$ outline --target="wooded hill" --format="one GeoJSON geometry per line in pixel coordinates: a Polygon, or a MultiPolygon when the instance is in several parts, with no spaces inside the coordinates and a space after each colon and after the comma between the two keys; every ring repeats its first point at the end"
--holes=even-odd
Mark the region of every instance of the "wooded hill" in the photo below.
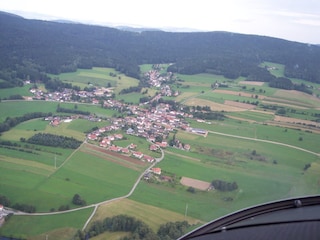
{"type": "Polygon", "coordinates": [[[168,70],[174,72],[189,74],[208,72],[219,74],[232,79],[243,76],[250,80],[271,81],[269,72],[265,69],[258,67],[261,62],[267,61],[285,64],[285,76],[299,78],[309,81],[320,83],[320,47],[316,45],[311,45],[283,40],[269,37],[238,34],[226,32],[205,32],[177,33],[158,31],[130,32],[107,27],[68,23],[63,23],[35,20],[27,20],[16,15],[0,12],[0,80],[0,88],[18,86],[26,79],[48,81],[47,73],[57,73],[74,71],[78,68],[105,67],[112,67],[132,77],[140,78],[139,64],[150,63],[174,63],[168,70]]]}

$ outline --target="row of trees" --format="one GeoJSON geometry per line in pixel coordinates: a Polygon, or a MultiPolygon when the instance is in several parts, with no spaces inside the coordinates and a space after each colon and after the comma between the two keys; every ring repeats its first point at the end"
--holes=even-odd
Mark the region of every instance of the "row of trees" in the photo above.
{"type": "Polygon", "coordinates": [[[26,121],[37,118],[41,118],[45,117],[52,116],[52,113],[34,112],[32,113],[28,113],[18,117],[7,117],[5,121],[2,123],[0,123],[0,133],[6,131],[10,130],[10,128],[11,128],[25,121],[26,121]]]}
{"type": "Polygon", "coordinates": [[[232,191],[238,189],[238,186],[236,182],[228,182],[221,180],[213,180],[211,183],[212,186],[216,189],[224,192],[227,191],[232,191]]]}
{"type": "Polygon", "coordinates": [[[193,115],[196,118],[206,120],[217,120],[222,121],[226,118],[225,117],[222,113],[218,112],[194,112],[193,115]]]}
{"type": "Polygon", "coordinates": [[[76,109],[64,108],[59,105],[58,106],[56,110],[58,112],[68,113],[73,114],[86,115],[86,116],[90,115],[90,112],[88,111],[82,111],[77,109],[77,107],[74,108],[76,109]]]}
{"type": "Polygon", "coordinates": [[[310,94],[312,94],[312,91],[309,89],[308,89],[306,85],[302,83],[300,84],[294,84],[290,79],[282,77],[278,77],[280,78],[275,78],[271,81],[269,82],[269,86],[271,87],[284,89],[289,90],[295,90],[304,92],[310,94]]]}
{"type": "Polygon", "coordinates": [[[48,146],[58,147],[75,149],[79,147],[80,146],[82,142],[73,138],[73,137],[60,136],[52,134],[46,133],[38,133],[36,134],[27,140],[28,143],[33,144],[48,146]]]}
{"type": "Polygon", "coordinates": [[[10,207],[17,210],[29,213],[34,213],[36,211],[36,207],[32,205],[26,204],[16,203],[12,205],[10,199],[3,195],[0,195],[0,204],[6,207],[10,207]]]}
{"type": "Polygon", "coordinates": [[[107,231],[114,232],[129,232],[131,233],[129,237],[123,237],[122,240],[126,240],[133,239],[137,240],[141,239],[146,240],[161,240],[159,239],[167,240],[176,239],[184,234],[190,226],[186,221],[180,222],[172,222],[161,225],[156,235],[152,229],[143,222],[133,217],[125,215],[120,215],[110,218],[106,218],[102,221],[97,221],[93,223],[87,232],[84,232],[79,230],[74,237],[74,239],[82,240],[99,235],[107,231]]]}

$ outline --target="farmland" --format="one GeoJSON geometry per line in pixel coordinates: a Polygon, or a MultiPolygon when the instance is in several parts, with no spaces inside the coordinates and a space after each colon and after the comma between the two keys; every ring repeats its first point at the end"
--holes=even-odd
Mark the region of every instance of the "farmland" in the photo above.
{"type": "MultiPolygon", "coordinates": [[[[206,135],[197,134],[180,129],[168,133],[167,142],[174,138],[192,147],[188,151],[173,147],[164,148],[164,159],[154,166],[161,169],[163,178],[156,177],[149,181],[141,179],[132,195],[127,198],[99,205],[91,222],[108,217],[126,213],[150,224],[151,228],[155,231],[165,222],[187,220],[192,224],[199,224],[248,206],[269,201],[303,195],[319,194],[319,179],[320,165],[319,152],[320,132],[317,120],[320,107],[320,99],[301,92],[275,89],[263,84],[247,82],[242,78],[232,81],[221,76],[210,74],[184,75],[178,74],[180,84],[172,83],[172,88],[180,91],[177,97],[166,97],[190,107],[209,106],[212,111],[222,112],[226,117],[223,121],[213,120],[199,121],[191,117],[184,119],[191,127],[206,130],[206,135]],[[189,178],[210,183],[214,180],[236,182],[239,187],[237,190],[222,192],[217,190],[204,191],[197,189],[191,192],[179,181],[184,178],[189,178]],[[214,90],[210,85],[217,82],[225,86],[214,90]],[[277,114],[279,109],[285,109],[285,115],[277,114]],[[250,103],[260,101],[255,105],[250,103]]],[[[1,145],[0,154],[1,193],[9,198],[12,204],[23,203],[36,206],[36,212],[60,212],[60,214],[44,216],[13,216],[0,230],[1,234],[32,239],[42,239],[45,235],[54,236],[63,236],[59,239],[70,239],[78,229],[82,229],[93,208],[63,213],[61,206],[75,209],[79,207],[71,202],[73,195],[78,193],[86,202],[88,206],[127,195],[139,177],[152,163],[101,148],[96,141],[86,139],[86,134],[94,129],[112,125],[116,115],[121,115],[119,121],[127,117],[128,111],[123,114],[114,109],[106,109],[97,104],[42,101],[1,101],[0,106],[2,123],[8,117],[14,118],[35,111],[57,114],[57,105],[66,108],[87,111],[99,117],[101,121],[92,121],[82,118],[74,119],[70,122],[62,122],[55,127],[42,119],[34,119],[23,122],[2,133],[0,137],[0,141],[9,141],[13,146],[1,145]],[[27,139],[39,132],[72,137],[83,142],[78,149],[55,148],[48,146],[27,144],[21,141],[21,137],[27,139]],[[69,220],[76,217],[75,222],[69,220]],[[18,231],[16,225],[21,225],[18,231]]],[[[111,85],[115,94],[115,99],[130,105],[139,103],[139,98],[145,95],[141,93],[118,94],[121,90],[138,84],[138,80],[126,77],[113,69],[95,68],[91,70],[84,70],[52,76],[82,88],[90,86],[106,87],[111,85]]],[[[147,139],[125,133],[128,128],[112,130],[112,134],[121,134],[125,137],[112,143],[123,148],[133,143],[137,145],[135,150],[159,158],[161,154],[150,150],[147,139]]],[[[157,89],[151,86],[147,93],[152,97],[156,95],[157,89]]],[[[284,73],[280,65],[276,65],[278,70],[274,74],[280,76],[284,73]]],[[[146,71],[151,69],[152,65],[145,65],[141,67],[146,71]]],[[[118,235],[107,236],[116,239],[118,235]]],[[[63,117],[69,114],[59,113],[63,117]]]]}

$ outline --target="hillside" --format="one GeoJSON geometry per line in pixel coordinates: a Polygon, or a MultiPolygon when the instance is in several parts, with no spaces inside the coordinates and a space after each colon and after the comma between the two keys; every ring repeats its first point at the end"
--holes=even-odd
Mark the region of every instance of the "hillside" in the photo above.
{"type": "Polygon", "coordinates": [[[240,76],[268,81],[268,71],[257,66],[262,62],[267,61],[285,64],[285,76],[299,78],[313,82],[320,82],[320,71],[318,67],[320,63],[320,47],[315,45],[308,45],[269,37],[220,32],[177,33],[158,31],[145,31],[140,33],[105,27],[70,23],[63,23],[24,19],[18,16],[0,12],[0,70],[1,88],[22,85],[21,79],[44,80],[48,79],[46,73],[58,74],[62,72],[72,72],[78,68],[107,67],[113,67],[129,76],[140,78],[139,64],[150,63],[174,63],[168,70],[185,74],[192,74],[207,72],[223,75],[228,78],[234,79],[240,76]]]}

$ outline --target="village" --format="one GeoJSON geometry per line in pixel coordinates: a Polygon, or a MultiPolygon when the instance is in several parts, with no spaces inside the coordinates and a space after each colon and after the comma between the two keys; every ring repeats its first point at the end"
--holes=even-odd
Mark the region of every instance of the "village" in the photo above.
{"type": "MultiPolygon", "coordinates": [[[[182,142],[174,136],[174,139],[169,139],[169,134],[178,129],[205,136],[208,134],[206,130],[192,128],[185,118],[193,118],[193,114],[188,114],[182,111],[172,109],[170,105],[165,103],[159,103],[153,107],[145,108],[145,104],[135,105],[127,104],[112,98],[113,88],[96,87],[93,92],[81,91],[77,91],[70,89],[65,89],[61,92],[45,93],[38,89],[30,89],[34,96],[33,99],[50,101],[65,102],[72,102],[76,95],[80,102],[84,102],[94,104],[101,104],[101,107],[122,111],[128,113],[123,117],[110,119],[111,125],[98,128],[86,135],[86,141],[99,146],[113,152],[125,155],[146,162],[151,163],[155,163],[155,158],[147,154],[137,150],[137,144],[132,143],[125,147],[118,146],[116,143],[124,138],[123,134],[132,135],[143,138],[150,143],[149,148],[150,151],[159,152],[160,148],[173,147],[186,151],[190,151],[191,145],[182,142]],[[101,100],[100,96],[104,96],[104,101],[101,100]]],[[[163,96],[176,96],[178,92],[173,92],[168,85],[164,84],[170,76],[167,78],[160,75],[157,70],[152,70],[145,74],[149,79],[150,85],[160,87],[160,92],[150,100],[150,102],[159,100],[163,96]]],[[[89,121],[102,121],[99,117],[92,115],[85,116],[76,114],[67,117],[57,116],[47,117],[45,120],[49,121],[52,127],[57,127],[63,122],[67,123],[79,118],[85,119],[89,121]]],[[[156,168],[151,170],[154,174],[161,175],[161,169],[156,168]]]]}

